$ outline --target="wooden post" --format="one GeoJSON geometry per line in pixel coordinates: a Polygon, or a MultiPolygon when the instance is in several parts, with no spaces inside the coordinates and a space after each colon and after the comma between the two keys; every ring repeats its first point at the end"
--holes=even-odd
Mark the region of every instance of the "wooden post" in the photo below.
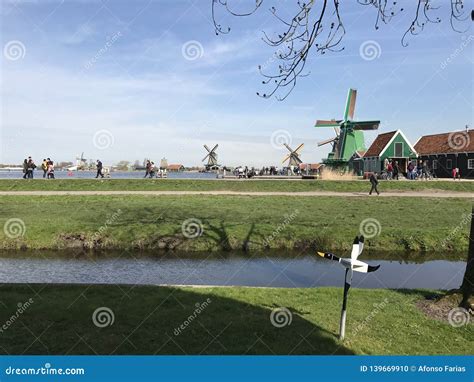
{"type": "Polygon", "coordinates": [[[343,298],[343,303],[341,312],[340,325],[340,333],[339,338],[341,341],[344,340],[345,334],[346,312],[347,302],[347,297],[349,289],[351,285],[347,280],[348,273],[350,268],[346,268],[345,276],[345,280],[343,298]]]}

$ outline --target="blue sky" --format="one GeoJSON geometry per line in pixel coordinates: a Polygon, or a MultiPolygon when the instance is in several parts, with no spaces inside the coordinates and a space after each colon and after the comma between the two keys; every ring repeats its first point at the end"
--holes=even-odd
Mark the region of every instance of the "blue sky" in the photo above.
{"type": "MultiPolygon", "coordinates": [[[[275,3],[280,3],[282,12],[291,14],[291,2],[266,1],[257,14],[247,18],[234,18],[222,11],[218,20],[232,28],[230,34],[216,36],[212,25],[210,0],[141,1],[103,0],[58,1],[54,0],[0,0],[2,57],[1,62],[1,90],[0,163],[17,163],[29,154],[38,159],[49,156],[59,161],[71,160],[84,150],[86,158],[100,158],[107,164],[123,159],[133,161],[148,157],[158,160],[165,156],[170,162],[198,165],[205,153],[202,145],[219,143],[219,162],[228,165],[246,164],[259,166],[281,163],[285,151],[271,143],[281,135],[295,146],[305,142],[302,157],[305,162],[317,162],[328,153],[329,146],[318,148],[316,143],[333,135],[333,131],[313,128],[315,120],[342,117],[347,90],[350,86],[358,90],[355,119],[381,119],[380,133],[400,128],[414,144],[420,135],[462,129],[467,124],[473,126],[473,54],[474,38],[470,22],[460,25],[467,32],[457,33],[450,28],[448,1],[437,1],[443,6],[435,13],[442,18],[441,24],[429,25],[421,35],[409,38],[409,47],[402,47],[400,40],[414,13],[408,1],[399,1],[406,9],[390,23],[375,31],[375,10],[352,1],[341,2],[341,13],[347,33],[343,41],[344,51],[320,56],[313,53],[307,65],[310,75],[300,79],[292,94],[284,102],[256,97],[256,91],[267,91],[257,70],[258,65],[273,65],[272,49],[261,40],[263,30],[271,33],[279,30],[279,25],[267,9],[275,3]],[[365,56],[359,52],[367,44],[375,46],[375,56],[365,56]]],[[[366,135],[367,145],[374,139],[375,132],[366,135]]]]}

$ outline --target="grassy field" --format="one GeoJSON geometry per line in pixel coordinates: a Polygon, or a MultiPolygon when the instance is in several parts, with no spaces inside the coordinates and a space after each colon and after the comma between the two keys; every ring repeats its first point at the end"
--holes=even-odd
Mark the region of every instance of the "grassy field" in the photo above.
{"type": "Polygon", "coordinates": [[[90,249],[129,249],[154,250],[159,248],[188,251],[231,250],[263,250],[269,248],[286,248],[290,249],[315,248],[326,250],[348,249],[355,235],[361,232],[368,236],[375,235],[367,240],[367,250],[409,250],[445,253],[453,251],[465,253],[468,242],[468,226],[466,218],[471,209],[471,202],[467,199],[405,198],[365,198],[355,199],[340,197],[295,198],[279,196],[256,197],[248,196],[199,196],[1,196],[0,201],[0,224],[4,229],[0,230],[0,249],[60,249],[73,247],[90,249]],[[195,219],[201,235],[195,238],[189,238],[183,235],[183,224],[192,230],[193,224],[187,225],[188,219],[195,219]],[[16,227],[12,219],[21,219],[16,227]]]}
{"type": "Polygon", "coordinates": [[[33,285],[4,285],[0,287],[3,307],[0,311],[0,322],[5,323],[0,332],[1,343],[0,352],[12,354],[472,354],[473,324],[455,328],[444,322],[429,318],[414,305],[416,301],[437,293],[428,291],[350,290],[346,339],[343,343],[337,339],[341,297],[341,288],[289,289],[247,288],[175,288],[131,286],[33,285]],[[287,325],[278,328],[271,323],[271,312],[277,308],[286,308],[290,313],[273,322],[287,325]],[[111,313],[96,317],[99,324],[113,323],[104,327],[95,326],[93,318],[97,308],[107,307],[111,313]],[[18,301],[24,304],[18,316],[18,301]]]}
{"type": "MultiPolygon", "coordinates": [[[[29,180],[18,179],[14,180],[8,180],[2,179],[0,183],[0,191],[55,190],[71,191],[80,190],[101,190],[105,191],[118,190],[136,191],[141,190],[184,191],[214,191],[218,190],[233,191],[254,191],[267,192],[278,191],[285,192],[324,191],[347,192],[368,192],[370,185],[368,181],[336,181],[326,180],[322,181],[304,180],[215,180],[165,179],[107,179],[103,180],[93,179],[66,179],[50,181],[41,179],[29,180]]],[[[436,190],[474,192],[474,182],[456,182],[448,180],[444,181],[380,181],[380,191],[401,191],[436,190]]]]}

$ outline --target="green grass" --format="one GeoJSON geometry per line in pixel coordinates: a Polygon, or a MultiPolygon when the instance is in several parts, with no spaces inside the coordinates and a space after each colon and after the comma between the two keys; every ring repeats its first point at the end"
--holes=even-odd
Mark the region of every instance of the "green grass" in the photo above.
{"type": "Polygon", "coordinates": [[[389,198],[299,197],[201,196],[4,196],[0,197],[0,226],[6,228],[0,230],[0,249],[60,249],[68,247],[79,247],[101,249],[130,249],[151,250],[161,248],[188,251],[231,250],[235,249],[262,250],[269,248],[299,249],[303,248],[334,249],[348,249],[362,222],[366,219],[375,219],[380,228],[379,235],[367,240],[367,250],[407,250],[445,253],[453,251],[466,253],[468,242],[468,225],[465,218],[471,209],[471,203],[468,199],[444,198],[389,198]],[[201,220],[203,230],[202,235],[194,239],[187,239],[182,232],[182,223],[191,217],[201,220]],[[9,238],[6,234],[8,230],[6,223],[13,218],[21,219],[27,228],[23,237],[9,238]]]}
{"type": "Polygon", "coordinates": [[[341,288],[285,289],[259,288],[176,288],[132,286],[42,285],[4,285],[0,287],[2,299],[0,322],[6,323],[0,332],[1,343],[0,352],[12,354],[414,354],[472,354],[473,324],[455,328],[444,322],[428,318],[415,305],[416,301],[437,292],[352,289],[349,296],[346,341],[340,342],[337,338],[341,299],[341,288]],[[101,328],[95,326],[92,319],[95,309],[105,306],[113,311],[114,324],[101,328]],[[270,318],[272,309],[286,307],[292,315],[291,324],[278,328],[272,325],[270,318]],[[19,301],[28,305],[12,322],[11,316],[16,314],[19,301]],[[208,305],[195,314],[196,306],[206,301],[208,305]],[[190,315],[195,318],[184,324],[190,315]],[[175,330],[185,324],[180,333],[175,330]]]}
{"type": "MultiPolygon", "coordinates": [[[[90,179],[59,179],[51,181],[41,179],[29,180],[18,179],[14,180],[5,180],[0,180],[0,191],[55,190],[73,191],[88,190],[101,190],[105,191],[118,190],[134,191],[138,190],[187,191],[200,191],[223,190],[230,191],[265,192],[280,191],[285,192],[324,191],[347,192],[368,192],[370,185],[368,181],[293,180],[289,181],[285,180],[210,180],[170,179],[108,179],[104,180],[90,179]]],[[[474,182],[434,181],[381,181],[380,191],[402,191],[435,190],[474,192],[474,182]]]]}

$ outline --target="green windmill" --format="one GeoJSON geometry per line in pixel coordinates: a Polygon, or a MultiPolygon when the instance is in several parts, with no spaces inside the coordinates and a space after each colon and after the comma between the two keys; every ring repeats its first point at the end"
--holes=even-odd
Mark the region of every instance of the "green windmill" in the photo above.
{"type": "Polygon", "coordinates": [[[323,160],[324,163],[332,167],[347,168],[350,160],[356,152],[366,150],[364,139],[363,130],[377,130],[381,121],[353,121],[357,92],[355,89],[349,89],[344,114],[344,120],[317,120],[314,127],[333,127],[335,132],[335,137],[318,143],[318,147],[328,144],[333,144],[332,150],[328,155],[327,159],[323,160]]]}

